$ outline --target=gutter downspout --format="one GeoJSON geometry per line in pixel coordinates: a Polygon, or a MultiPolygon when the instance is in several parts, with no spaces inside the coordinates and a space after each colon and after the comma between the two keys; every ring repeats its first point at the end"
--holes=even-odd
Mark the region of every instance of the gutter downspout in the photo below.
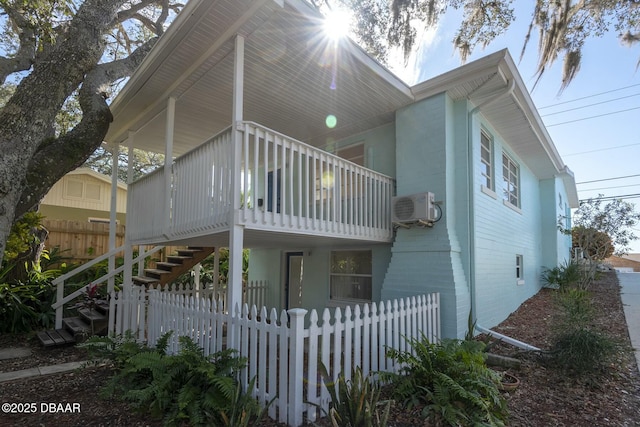
{"type": "Polygon", "coordinates": [[[508,80],[507,86],[504,91],[476,106],[468,112],[468,133],[467,137],[468,141],[467,153],[468,169],[468,186],[467,190],[470,203],[470,207],[468,215],[468,224],[469,230],[468,234],[469,260],[468,268],[472,323],[476,330],[490,335],[519,348],[532,351],[538,351],[541,349],[493,331],[477,324],[477,319],[475,271],[475,235],[473,215],[473,209],[475,205],[474,177],[473,147],[473,118],[482,108],[487,106],[506,96],[511,95],[515,87],[515,79],[508,80]]]}

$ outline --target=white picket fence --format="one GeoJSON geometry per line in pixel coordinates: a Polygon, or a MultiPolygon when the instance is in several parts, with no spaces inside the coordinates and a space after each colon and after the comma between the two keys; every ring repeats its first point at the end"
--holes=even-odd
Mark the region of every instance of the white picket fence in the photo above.
{"type": "MultiPolygon", "coordinates": [[[[168,284],[158,290],[188,297],[192,296],[197,299],[201,297],[211,299],[222,304],[222,308],[226,311],[227,283],[204,283],[197,287],[187,284],[168,284]]],[[[243,293],[242,302],[250,306],[253,305],[260,307],[267,305],[267,299],[268,281],[264,280],[257,280],[246,283],[243,283],[243,293]]]]}
{"type": "MultiPolygon", "coordinates": [[[[110,315],[108,333],[118,335],[130,330],[137,332],[139,340],[144,341],[148,340],[145,326],[148,316],[147,309],[149,293],[145,292],[143,287],[134,286],[124,295],[122,291],[113,293],[110,303],[110,315]]],[[[188,299],[192,296],[198,303],[202,299],[209,300],[211,304],[215,301],[217,311],[226,312],[227,285],[223,283],[204,283],[197,287],[187,284],[167,284],[163,286],[150,287],[151,291],[161,292],[165,295],[183,296],[188,299]]],[[[243,304],[262,306],[267,305],[268,280],[258,280],[243,284],[243,304]]]]}
{"type": "Polygon", "coordinates": [[[386,349],[391,348],[411,352],[408,340],[425,336],[432,342],[440,339],[440,313],[439,294],[431,294],[399,300],[353,306],[345,309],[324,310],[320,317],[315,310],[293,309],[279,312],[245,304],[241,310],[232,315],[221,309],[221,303],[208,298],[188,296],[155,290],[140,290],[113,298],[117,321],[123,322],[127,326],[116,330],[137,329],[138,337],[153,346],[164,332],[173,331],[168,348],[169,352],[178,352],[177,336],[188,336],[200,344],[206,356],[228,347],[234,348],[248,361],[240,379],[245,386],[255,377],[254,397],[263,405],[275,398],[268,411],[270,417],[291,426],[300,426],[304,421],[313,422],[329,409],[330,395],[322,383],[319,368],[321,362],[335,381],[341,373],[349,380],[355,366],[360,366],[364,376],[382,371],[395,372],[399,369],[393,360],[386,357],[386,349]],[[133,319],[127,322],[127,314],[133,319]]]}

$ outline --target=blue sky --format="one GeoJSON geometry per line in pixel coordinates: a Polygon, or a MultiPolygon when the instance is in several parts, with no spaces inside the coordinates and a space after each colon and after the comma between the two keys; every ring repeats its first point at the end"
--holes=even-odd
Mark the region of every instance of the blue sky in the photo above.
{"type": "MultiPolygon", "coordinates": [[[[538,39],[533,35],[523,59],[518,61],[529,23],[533,2],[515,1],[516,20],[509,30],[484,49],[477,48],[467,61],[472,61],[504,48],[508,48],[555,144],[564,161],[574,173],[580,200],[602,194],[609,196],[637,195],[624,199],[636,205],[636,211],[640,211],[640,70],[635,71],[640,55],[640,46],[630,47],[621,44],[615,34],[589,40],[584,49],[581,69],[569,87],[559,94],[562,67],[561,59],[545,73],[534,89],[538,39]],[[623,179],[610,179],[633,175],[639,175],[623,179]]],[[[393,67],[394,71],[409,83],[423,81],[460,66],[460,59],[451,42],[461,19],[461,13],[450,11],[441,20],[438,30],[423,36],[420,49],[404,70],[393,67]]],[[[640,252],[640,241],[635,241],[631,252],[640,252]]],[[[640,237],[640,224],[634,231],[640,237]]]]}

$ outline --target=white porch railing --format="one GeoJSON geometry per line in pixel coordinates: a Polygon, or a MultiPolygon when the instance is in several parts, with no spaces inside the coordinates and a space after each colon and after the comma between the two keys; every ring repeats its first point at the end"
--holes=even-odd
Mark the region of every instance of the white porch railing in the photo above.
{"type": "Polygon", "coordinates": [[[345,311],[324,309],[320,318],[314,309],[307,317],[307,309],[294,309],[278,313],[273,308],[269,313],[264,306],[259,312],[255,305],[251,309],[245,304],[241,313],[237,312],[232,316],[220,309],[218,305],[207,298],[196,298],[149,290],[147,320],[139,315],[145,312],[145,291],[139,291],[135,296],[112,298],[117,313],[132,314],[132,321],[118,318],[128,329],[147,328],[148,345],[154,345],[161,334],[169,330],[174,331],[170,351],[176,351],[175,342],[178,336],[188,336],[198,342],[208,355],[226,347],[226,336],[235,337],[231,347],[239,349],[239,355],[247,358],[248,363],[240,378],[245,387],[251,378],[256,378],[254,395],[262,405],[277,397],[269,409],[269,416],[291,426],[300,426],[305,418],[311,422],[315,421],[323,410],[327,412],[330,398],[319,374],[320,363],[325,365],[330,376],[335,380],[342,373],[349,380],[355,366],[361,367],[364,375],[381,371],[398,371],[394,361],[386,357],[386,348],[412,351],[405,338],[421,338],[423,333],[430,341],[440,340],[440,315],[439,294],[434,294],[361,306],[347,307],[345,311]]]}
{"type": "Polygon", "coordinates": [[[162,168],[129,185],[127,231],[131,242],[182,239],[228,229],[234,218],[232,214],[232,190],[241,194],[240,214],[234,219],[248,229],[280,231],[376,241],[390,241],[392,237],[390,204],[393,193],[393,179],[291,138],[252,122],[240,122],[237,129],[242,136],[241,158],[233,165],[233,135],[231,127],[190,152],[176,159],[170,172],[170,179],[165,179],[166,169],[162,168]],[[231,188],[232,172],[239,169],[242,177],[236,189],[231,188]],[[168,181],[172,184],[170,189],[165,188],[168,181]]]}
{"type": "Polygon", "coordinates": [[[382,241],[389,241],[392,236],[392,226],[390,214],[390,204],[393,193],[393,179],[317,148],[293,139],[252,122],[244,122],[240,125],[243,136],[241,164],[243,178],[241,191],[243,202],[240,220],[247,228],[280,229],[306,234],[317,234],[382,241]]]}
{"type": "Polygon", "coordinates": [[[139,179],[133,184],[128,186],[127,197],[127,211],[128,211],[126,232],[130,237],[131,241],[141,241],[162,235],[166,225],[164,202],[165,193],[164,168],[159,168],[153,172],[139,179]]]}

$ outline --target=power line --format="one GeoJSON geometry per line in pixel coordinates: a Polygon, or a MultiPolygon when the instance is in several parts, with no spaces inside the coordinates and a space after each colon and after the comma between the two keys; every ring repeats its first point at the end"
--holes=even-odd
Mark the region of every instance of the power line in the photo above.
{"type": "Polygon", "coordinates": [[[554,112],[541,115],[541,117],[545,117],[564,113],[577,110],[586,108],[611,102],[633,97],[638,96],[640,95],[640,93],[630,95],[626,96],[612,99],[586,105],[573,108],[554,112]]]}
{"type": "Polygon", "coordinates": [[[574,99],[561,102],[555,104],[551,104],[543,107],[539,107],[538,110],[539,110],[569,103],[585,99],[614,92],[619,91],[630,88],[640,86],[640,82],[639,84],[636,84],[603,92],[590,95],[574,99]]]}
{"type": "Polygon", "coordinates": [[[562,156],[562,157],[566,157],[584,154],[594,153],[595,152],[606,151],[616,149],[623,148],[640,145],[640,143],[632,143],[632,144],[610,147],[598,149],[587,151],[568,154],[562,156]]]}
{"type": "MultiPolygon", "coordinates": [[[[635,193],[633,194],[623,195],[613,196],[599,197],[596,199],[604,201],[620,199],[631,199],[640,198],[640,193],[635,193]]],[[[588,199],[580,199],[579,201],[581,202],[590,200],[588,199]]]]}
{"type": "Polygon", "coordinates": [[[616,177],[602,179],[589,181],[585,181],[576,183],[576,185],[590,183],[607,181],[621,179],[636,177],[640,176],[640,174],[636,174],[634,175],[630,175],[626,176],[616,177]]]}
{"type": "Polygon", "coordinates": [[[636,187],[640,186],[640,183],[636,184],[626,185],[621,186],[605,187],[596,188],[586,189],[582,189],[583,192],[590,191],[604,190],[621,188],[636,187]]]}
{"type": "Polygon", "coordinates": [[[639,107],[636,107],[623,110],[616,111],[599,115],[582,118],[563,122],[547,125],[546,126],[547,128],[555,126],[567,124],[582,121],[611,115],[630,111],[640,109],[640,105],[639,107]]]}

